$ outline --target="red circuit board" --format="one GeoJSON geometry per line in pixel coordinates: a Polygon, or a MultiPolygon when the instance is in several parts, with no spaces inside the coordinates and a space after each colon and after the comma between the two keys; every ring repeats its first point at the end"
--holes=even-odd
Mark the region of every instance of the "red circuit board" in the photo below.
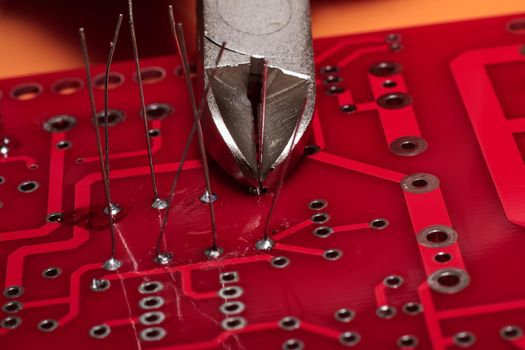
{"type": "MultiPolygon", "coordinates": [[[[254,196],[212,164],[219,243],[226,253],[218,261],[208,261],[202,252],[212,244],[207,206],[199,200],[204,190],[204,177],[195,144],[182,174],[166,236],[166,244],[175,257],[169,266],[161,267],[153,261],[155,241],[159,232],[160,213],[151,207],[152,196],[134,65],[129,62],[114,64],[109,106],[116,111],[110,132],[112,197],[122,209],[117,218],[117,256],[124,265],[114,273],[101,268],[110,253],[110,238],[104,212],[105,202],[83,70],[0,81],[0,112],[9,144],[5,159],[0,160],[0,280],[3,284],[0,338],[0,349],[153,349],[157,350],[230,349],[393,349],[525,349],[525,282],[521,280],[525,257],[525,122],[525,55],[525,21],[516,16],[316,40],[317,104],[308,153],[287,179],[271,223],[276,247],[264,253],[253,247],[262,234],[272,195],[254,196]]],[[[166,196],[192,122],[188,98],[177,57],[144,59],[146,103],[167,103],[172,109],[150,121],[155,165],[161,197],[166,196]]],[[[102,110],[103,90],[96,89],[97,106],[102,110]]]]}

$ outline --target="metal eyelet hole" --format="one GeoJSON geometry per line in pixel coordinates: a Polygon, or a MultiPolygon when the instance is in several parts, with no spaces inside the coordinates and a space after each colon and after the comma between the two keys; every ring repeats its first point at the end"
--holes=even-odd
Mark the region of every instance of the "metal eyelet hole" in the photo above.
{"type": "Polygon", "coordinates": [[[373,75],[380,77],[389,77],[398,74],[402,71],[402,67],[400,64],[393,62],[380,62],[375,64],[370,67],[369,72],[373,75]]]}
{"type": "Polygon", "coordinates": [[[148,312],[143,314],[142,314],[139,319],[141,324],[146,325],[156,325],[162,323],[165,319],[166,318],[164,313],[162,312],[148,312]]]}
{"type": "Polygon", "coordinates": [[[51,332],[55,330],[58,326],[58,322],[55,320],[51,319],[47,319],[40,322],[37,327],[40,331],[47,332],[51,332]]]}
{"type": "Polygon", "coordinates": [[[466,331],[461,331],[463,332],[456,333],[453,337],[453,343],[458,346],[461,347],[469,347],[473,345],[475,343],[476,339],[475,335],[473,333],[466,331]]]}
{"type": "Polygon", "coordinates": [[[21,183],[18,187],[18,191],[24,193],[31,193],[35,191],[39,188],[39,183],[35,181],[28,181],[21,183]]]}
{"type": "Polygon", "coordinates": [[[395,307],[388,305],[383,305],[379,307],[378,307],[376,311],[376,315],[380,318],[385,319],[391,319],[396,315],[397,311],[395,308],[395,307]]]}
{"type": "Polygon", "coordinates": [[[62,150],[68,149],[72,147],[72,143],[70,141],[62,140],[64,141],[60,141],[56,144],[56,148],[62,150]]]}
{"type": "Polygon", "coordinates": [[[500,335],[503,339],[511,341],[522,337],[523,336],[523,332],[521,328],[515,325],[510,325],[503,327],[500,331],[500,335]]]}
{"type": "Polygon", "coordinates": [[[30,83],[26,84],[23,84],[15,87],[11,92],[11,97],[19,101],[25,101],[34,99],[42,93],[43,89],[41,85],[36,83],[30,83]]]}
{"type": "Polygon", "coordinates": [[[5,318],[0,321],[0,328],[9,329],[14,329],[18,328],[21,324],[22,323],[22,319],[20,317],[14,316],[10,316],[5,318]]]}
{"type": "MultiPolygon", "coordinates": [[[[109,90],[114,89],[120,86],[124,83],[125,79],[124,75],[120,73],[114,72],[110,72],[108,78],[108,88],[109,90]]],[[[105,73],[101,73],[101,74],[96,75],[93,80],[94,84],[95,87],[99,89],[105,89],[105,84],[106,86],[105,79],[105,73]]]]}
{"type": "Polygon", "coordinates": [[[82,80],[74,78],[66,78],[68,79],[64,79],[57,82],[53,85],[52,90],[56,93],[60,95],[70,95],[75,93],[79,91],[83,88],[84,84],[82,80]]]}
{"type": "Polygon", "coordinates": [[[314,235],[321,238],[325,238],[329,236],[333,233],[333,229],[330,227],[326,226],[322,226],[316,228],[312,231],[314,235]]]}
{"type": "Polygon", "coordinates": [[[338,310],[334,313],[334,315],[335,319],[340,322],[347,323],[351,321],[355,318],[355,312],[352,310],[346,308],[342,308],[338,310]]]}
{"type": "Polygon", "coordinates": [[[236,330],[244,328],[246,325],[246,321],[244,318],[240,317],[232,317],[224,319],[221,323],[221,327],[225,330],[236,330]]]}
{"type": "MultiPolygon", "coordinates": [[[[173,108],[171,105],[164,103],[153,103],[146,106],[146,111],[147,119],[151,121],[152,120],[161,120],[173,113],[173,108]]],[[[142,116],[142,111],[141,114],[142,116]]]]}
{"type": "Polygon", "coordinates": [[[107,337],[111,332],[111,328],[108,325],[104,324],[100,324],[102,325],[97,325],[91,328],[89,332],[89,335],[94,338],[98,339],[102,339],[107,337]]]}
{"type": "Polygon", "coordinates": [[[396,82],[392,80],[387,80],[383,82],[382,85],[385,88],[393,88],[397,86],[398,85],[397,82],[396,82]]]}
{"type": "Polygon", "coordinates": [[[412,315],[411,316],[420,314],[423,310],[422,305],[416,302],[409,302],[403,305],[403,312],[408,315],[412,315]]]}
{"type": "Polygon", "coordinates": [[[162,297],[158,296],[149,296],[151,297],[146,297],[140,300],[139,303],[139,307],[142,309],[154,309],[162,307],[164,304],[164,300],[162,297]]]}
{"type": "Polygon", "coordinates": [[[142,294],[148,294],[157,293],[163,290],[164,286],[161,282],[157,281],[145,281],[147,282],[143,282],[138,288],[138,291],[142,294]]]}
{"type": "Polygon", "coordinates": [[[23,304],[19,303],[21,302],[14,301],[10,301],[12,302],[8,302],[2,306],[2,309],[5,313],[9,314],[13,314],[18,312],[23,309],[23,304]]]}
{"type": "Polygon", "coordinates": [[[452,255],[446,252],[440,252],[434,255],[434,260],[439,263],[446,263],[451,261],[452,259],[452,255]]]}
{"type": "Polygon", "coordinates": [[[288,258],[281,256],[277,257],[272,258],[271,263],[272,266],[276,268],[284,268],[288,266],[290,262],[288,258]]]}
{"type": "Polygon", "coordinates": [[[24,289],[20,286],[8,286],[4,291],[4,296],[8,298],[17,298],[24,294],[24,289]]]}
{"type": "Polygon", "coordinates": [[[340,76],[334,75],[328,75],[323,81],[324,84],[326,85],[337,84],[343,81],[343,80],[340,76]]]}
{"type": "Polygon", "coordinates": [[[319,146],[315,145],[307,145],[304,150],[304,155],[307,156],[313,155],[319,153],[321,149],[320,148],[319,146]]]}
{"type": "MultiPolygon", "coordinates": [[[[147,84],[152,84],[157,83],[163,80],[166,76],[166,72],[163,68],[159,67],[148,67],[141,69],[141,77],[142,83],[147,84]]],[[[136,72],[134,75],[134,79],[136,82],[138,81],[136,72]]]]}
{"type": "Polygon", "coordinates": [[[340,110],[344,113],[353,113],[357,111],[357,106],[356,106],[352,104],[345,104],[341,106],[340,105],[340,110]]]}
{"type": "Polygon", "coordinates": [[[339,339],[341,344],[345,346],[350,347],[357,345],[360,341],[361,338],[359,334],[355,332],[345,332],[343,333],[342,333],[339,339]]]}
{"type": "Polygon", "coordinates": [[[6,181],[5,177],[1,176],[0,177],[0,185],[4,184],[6,181]]]}
{"type": "Polygon", "coordinates": [[[377,104],[381,107],[387,109],[399,109],[404,108],[412,104],[413,100],[412,96],[402,92],[396,92],[394,93],[390,93],[380,96],[377,100],[377,104]]]}
{"type": "Polygon", "coordinates": [[[383,281],[383,284],[387,287],[394,289],[396,289],[400,287],[404,282],[404,280],[401,276],[395,275],[389,275],[391,276],[387,276],[383,281]]]}
{"type": "Polygon", "coordinates": [[[222,273],[219,275],[219,279],[220,283],[230,283],[237,282],[239,281],[239,277],[238,272],[224,272],[226,273],[222,273]]]}
{"type": "Polygon", "coordinates": [[[397,342],[398,347],[403,348],[415,348],[418,344],[418,338],[412,335],[404,335],[400,337],[397,342]]]}
{"type": "Polygon", "coordinates": [[[318,213],[311,216],[311,221],[316,224],[321,224],[325,223],[330,220],[330,216],[328,214],[324,213],[318,213]]]}
{"type": "Polygon", "coordinates": [[[334,249],[329,249],[331,250],[326,250],[323,254],[323,256],[326,260],[333,261],[340,259],[342,257],[342,253],[340,250],[334,249]]]}
{"type": "Polygon", "coordinates": [[[381,230],[385,229],[389,225],[389,221],[386,219],[382,218],[378,218],[376,219],[375,219],[370,222],[370,226],[372,229],[381,230]]]}
{"type": "Polygon", "coordinates": [[[441,248],[449,246],[455,243],[457,239],[457,232],[450,227],[442,225],[435,225],[426,228],[421,231],[417,234],[417,240],[420,245],[431,248],[441,248]]]}
{"type": "Polygon", "coordinates": [[[229,302],[226,302],[220,306],[220,310],[222,314],[227,315],[233,315],[241,313],[244,311],[245,307],[244,303],[237,301],[233,301],[229,302]]]}
{"type": "Polygon", "coordinates": [[[62,274],[62,270],[60,268],[56,267],[50,267],[43,270],[42,275],[45,278],[49,279],[53,279],[58,277],[62,274]]]}
{"type": "Polygon", "coordinates": [[[344,92],[345,92],[345,88],[341,87],[342,86],[337,86],[333,85],[324,90],[327,95],[335,95],[340,94],[344,92]]]}
{"type": "Polygon", "coordinates": [[[515,18],[508,22],[506,26],[507,30],[511,33],[516,34],[525,34],[525,18],[515,18]]]}
{"type": "Polygon", "coordinates": [[[239,298],[243,293],[244,292],[242,288],[238,286],[228,286],[230,287],[225,287],[220,289],[218,293],[219,297],[223,298],[224,299],[230,299],[239,298]]]}
{"type": "Polygon", "coordinates": [[[435,272],[429,276],[427,282],[432,290],[440,293],[447,294],[454,294],[460,292],[468,286],[470,282],[470,278],[467,272],[463,270],[455,268],[445,269],[439,270],[435,272]]]}
{"type": "Polygon", "coordinates": [[[284,317],[284,318],[280,320],[279,325],[281,329],[287,330],[289,331],[298,329],[300,326],[300,320],[294,317],[284,317]]]}
{"type": "Polygon", "coordinates": [[[62,223],[64,218],[62,213],[56,212],[57,213],[53,213],[49,214],[46,218],[46,221],[50,223],[62,223]]]}
{"type": "Polygon", "coordinates": [[[290,339],[288,340],[287,340],[283,343],[282,348],[284,350],[300,350],[304,349],[304,343],[298,339],[290,339]]]}
{"type": "Polygon", "coordinates": [[[43,125],[43,129],[48,132],[56,133],[69,131],[75,127],[77,123],[77,121],[75,117],[68,115],[58,115],[53,117],[52,117],[45,121],[43,125]]]}
{"type": "Polygon", "coordinates": [[[154,137],[158,137],[162,134],[161,133],[159,129],[149,129],[148,131],[148,135],[153,138],[154,137]]]}
{"type": "Polygon", "coordinates": [[[392,43],[399,42],[403,39],[402,38],[401,34],[397,33],[390,33],[385,36],[385,42],[388,43],[392,43]]]}
{"type": "MultiPolygon", "coordinates": [[[[117,125],[122,122],[126,119],[126,117],[125,113],[119,110],[113,109],[112,109],[108,111],[107,119],[108,117],[108,125],[109,127],[117,125]]],[[[104,127],[105,125],[105,113],[106,112],[102,111],[98,113],[97,113],[96,117],[98,122],[99,127],[104,127]]],[[[96,125],[94,119],[93,121],[93,125],[96,125]]]]}
{"type": "Polygon", "coordinates": [[[111,284],[109,280],[101,279],[93,279],[91,283],[91,290],[95,292],[102,292],[107,290],[110,288],[111,284]]]}
{"type": "Polygon", "coordinates": [[[141,331],[140,334],[140,338],[144,341],[158,341],[162,339],[166,336],[166,332],[164,328],[160,327],[150,327],[152,328],[147,328],[141,331]]]}
{"type": "Polygon", "coordinates": [[[427,142],[423,138],[416,136],[407,136],[403,137],[399,137],[390,144],[390,150],[395,154],[399,156],[415,156],[420,154],[426,151],[428,147],[427,142]]]}
{"type": "Polygon", "coordinates": [[[327,207],[328,204],[326,200],[322,199],[315,199],[317,200],[312,200],[309,204],[309,209],[314,210],[321,210],[327,207]]]}
{"type": "Polygon", "coordinates": [[[320,68],[320,73],[325,75],[330,74],[336,73],[339,72],[339,67],[334,65],[327,65],[320,68]]]}
{"type": "Polygon", "coordinates": [[[433,191],[439,187],[439,179],[433,175],[425,173],[418,173],[411,175],[407,176],[401,181],[401,185],[404,190],[408,192],[418,194],[427,193],[433,191]]]}

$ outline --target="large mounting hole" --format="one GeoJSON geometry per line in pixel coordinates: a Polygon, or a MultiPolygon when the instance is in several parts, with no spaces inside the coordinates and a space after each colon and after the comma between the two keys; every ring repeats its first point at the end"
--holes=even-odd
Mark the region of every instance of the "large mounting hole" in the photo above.
{"type": "Polygon", "coordinates": [[[454,294],[464,289],[468,286],[470,282],[470,278],[467,272],[463,270],[455,268],[449,268],[436,271],[428,277],[427,281],[431,289],[437,292],[447,294],[454,294]]]}

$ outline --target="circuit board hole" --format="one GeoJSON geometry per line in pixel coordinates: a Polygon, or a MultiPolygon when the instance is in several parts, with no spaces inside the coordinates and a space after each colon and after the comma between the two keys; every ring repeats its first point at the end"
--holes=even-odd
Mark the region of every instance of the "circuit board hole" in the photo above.
{"type": "Polygon", "coordinates": [[[18,190],[23,193],[30,193],[36,191],[39,187],[39,183],[35,181],[28,181],[22,183],[18,186],[18,190]]]}
{"type": "MultiPolygon", "coordinates": [[[[157,83],[163,80],[166,76],[166,71],[163,69],[159,67],[147,67],[142,69],[141,70],[141,79],[144,84],[152,84],[157,83]]],[[[134,75],[134,81],[138,81],[136,72],[134,75]]]]}
{"type": "Polygon", "coordinates": [[[448,253],[444,252],[439,252],[434,256],[434,260],[439,263],[444,263],[448,262],[452,260],[452,255],[448,253]]]}
{"type": "Polygon", "coordinates": [[[66,79],[56,82],[53,86],[53,91],[60,95],[70,95],[75,93],[82,89],[84,85],[83,81],[79,79],[71,78],[70,79],[66,79]]]}
{"type": "Polygon", "coordinates": [[[400,348],[412,348],[416,347],[418,343],[418,339],[415,337],[411,335],[404,335],[399,338],[397,343],[400,348]]]}
{"type": "Polygon", "coordinates": [[[345,345],[346,346],[353,346],[359,343],[360,339],[360,335],[358,333],[352,332],[343,332],[345,333],[341,334],[340,339],[341,344],[345,345]]]}
{"type": "Polygon", "coordinates": [[[28,83],[30,84],[26,84],[15,87],[11,92],[11,96],[15,99],[19,101],[25,101],[33,99],[37,97],[42,93],[43,89],[39,84],[33,83],[28,83]]]}
{"type": "MultiPolygon", "coordinates": [[[[114,89],[118,87],[123,84],[125,79],[123,75],[119,73],[115,72],[110,72],[108,78],[108,89],[114,89]]],[[[105,82],[106,76],[105,78],[105,73],[103,73],[96,76],[95,75],[94,82],[94,86],[99,89],[104,89],[106,84],[105,82]]]]}

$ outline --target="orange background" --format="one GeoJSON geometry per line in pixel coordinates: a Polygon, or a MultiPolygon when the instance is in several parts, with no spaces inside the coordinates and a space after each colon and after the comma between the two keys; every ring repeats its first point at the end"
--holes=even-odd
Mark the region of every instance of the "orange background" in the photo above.
{"type": "MultiPolygon", "coordinates": [[[[0,0],[0,47],[2,48],[0,58],[0,77],[24,75],[47,71],[53,71],[80,67],[82,63],[78,47],[77,30],[78,26],[86,26],[93,62],[103,63],[112,32],[117,13],[126,9],[126,1],[106,0],[0,0]]],[[[315,37],[401,27],[454,20],[523,12],[525,13],[525,0],[519,0],[312,0],[312,13],[313,31],[315,37]]],[[[169,38],[165,9],[170,0],[135,0],[135,13],[142,56],[148,56],[173,52],[173,48],[169,38]]],[[[176,1],[178,19],[185,22],[187,31],[195,25],[194,0],[176,1]]],[[[126,24],[122,29],[123,35],[117,55],[117,59],[126,59],[130,58],[129,37],[126,24]]]]}

